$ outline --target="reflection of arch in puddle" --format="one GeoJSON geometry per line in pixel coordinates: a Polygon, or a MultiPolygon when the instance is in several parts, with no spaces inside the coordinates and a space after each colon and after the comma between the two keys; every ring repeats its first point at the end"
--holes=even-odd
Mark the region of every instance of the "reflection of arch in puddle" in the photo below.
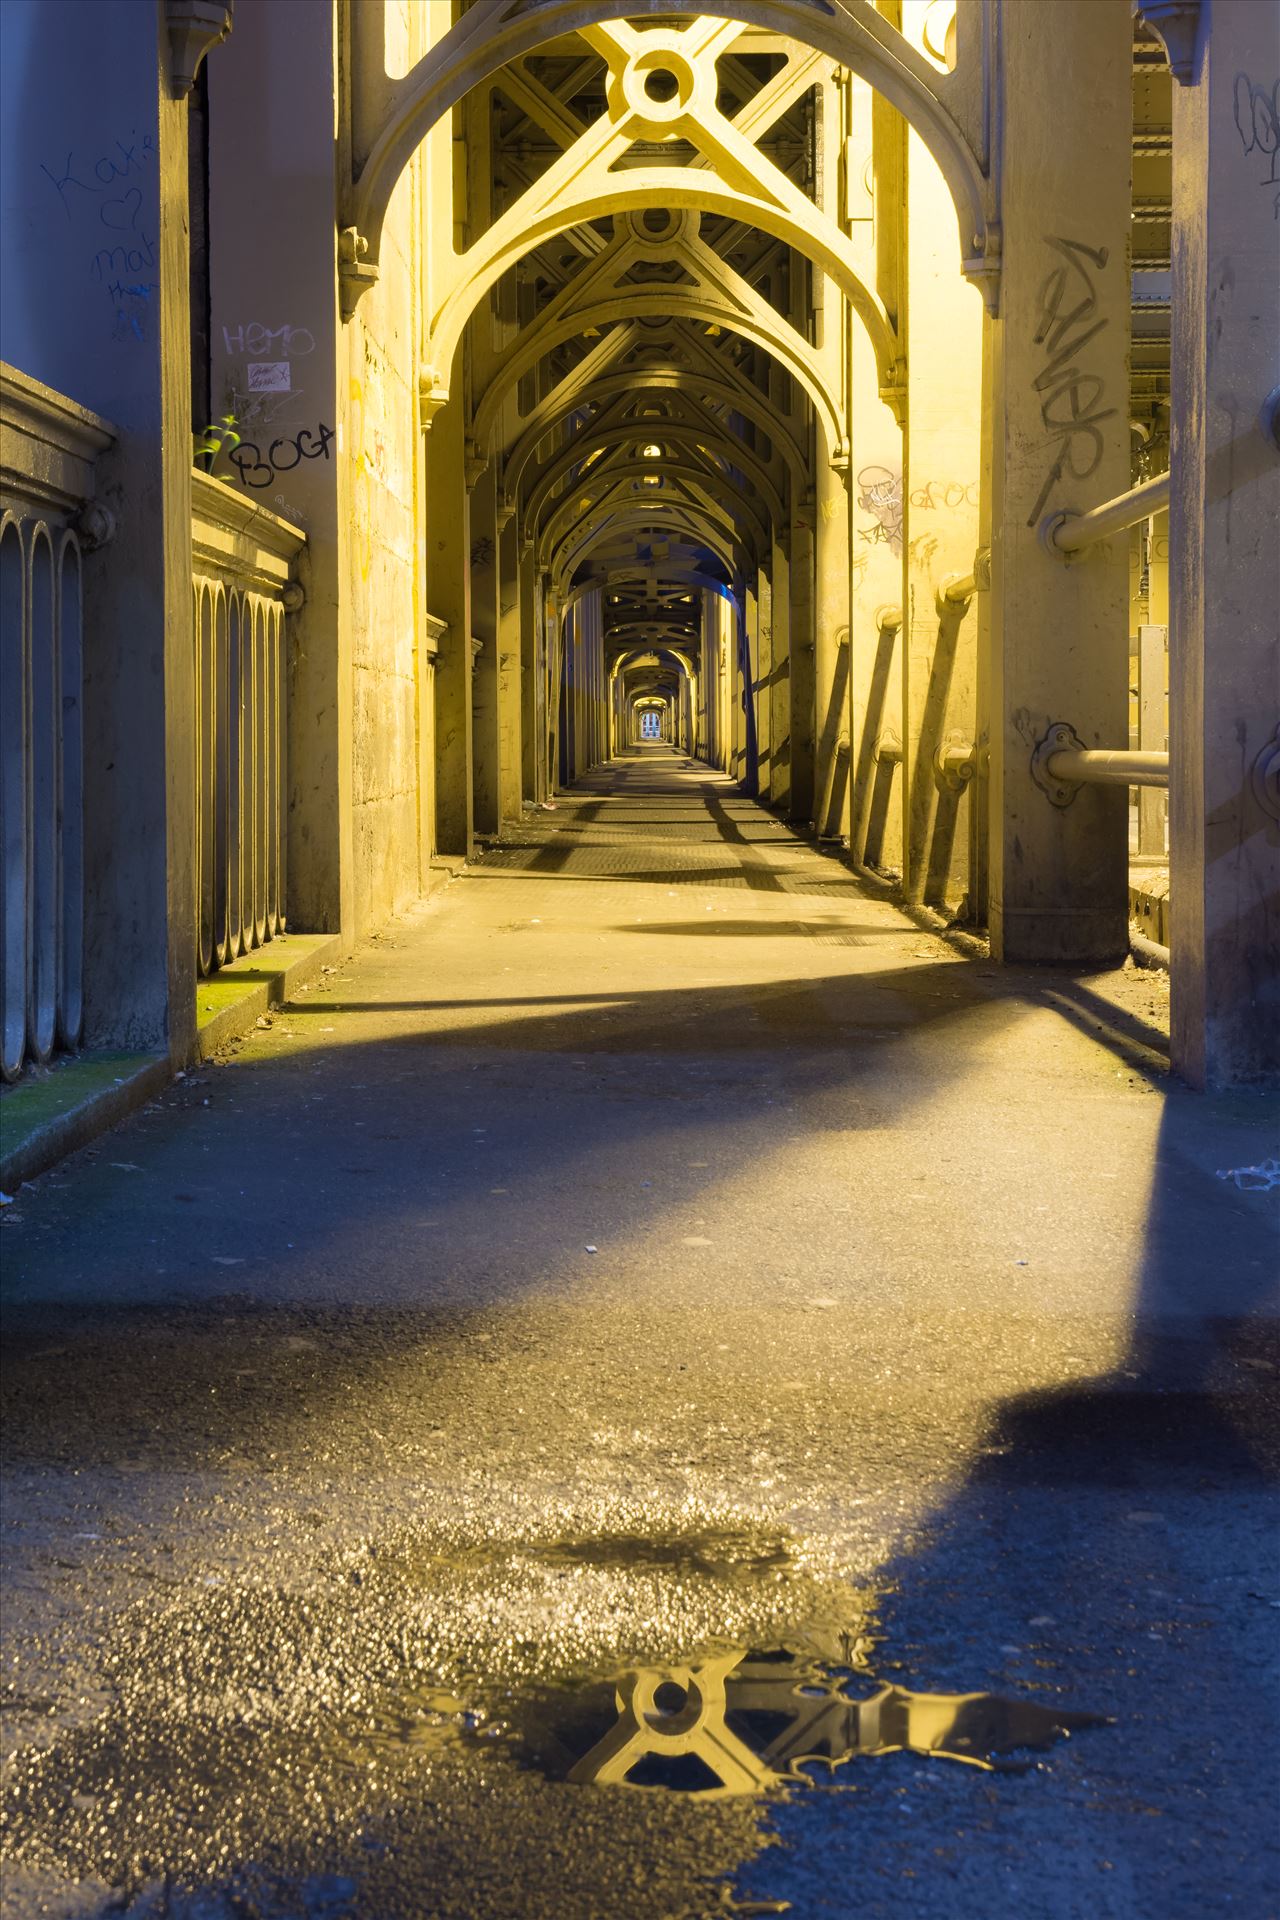
{"type": "Polygon", "coordinates": [[[850,1673],[799,1662],[786,1653],[760,1655],[738,1650],[692,1666],[638,1668],[619,1679],[615,1690],[616,1722],[569,1770],[567,1778],[576,1784],[653,1786],[718,1795],[748,1794],[805,1778],[804,1767],[820,1761],[832,1770],[855,1758],[907,1751],[951,1759],[989,1770],[1007,1770],[1026,1764],[1003,1757],[1022,1749],[1041,1749],[1079,1729],[1112,1724],[1104,1717],[986,1693],[945,1694],[919,1693],[885,1683],[865,1698],[853,1699],[844,1691],[850,1673]]]}

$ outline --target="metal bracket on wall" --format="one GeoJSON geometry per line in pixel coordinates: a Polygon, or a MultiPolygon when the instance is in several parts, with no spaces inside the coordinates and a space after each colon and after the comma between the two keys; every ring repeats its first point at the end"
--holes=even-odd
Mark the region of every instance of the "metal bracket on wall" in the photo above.
{"type": "Polygon", "coordinates": [[[1061,722],[1051,724],[1033,751],[1030,767],[1032,780],[1056,808],[1067,808],[1079,792],[1081,783],[1054,775],[1049,764],[1053,756],[1064,751],[1085,751],[1085,744],[1069,723],[1061,722]]]}
{"type": "Polygon", "coordinates": [[[939,789],[958,794],[964,791],[975,775],[977,768],[976,747],[962,732],[953,732],[939,746],[933,758],[934,777],[939,789]]]}
{"type": "Polygon", "coordinates": [[[1274,820],[1280,822],[1280,724],[1278,724],[1270,739],[1266,742],[1255,760],[1251,770],[1250,781],[1254,797],[1261,810],[1274,820]]]}

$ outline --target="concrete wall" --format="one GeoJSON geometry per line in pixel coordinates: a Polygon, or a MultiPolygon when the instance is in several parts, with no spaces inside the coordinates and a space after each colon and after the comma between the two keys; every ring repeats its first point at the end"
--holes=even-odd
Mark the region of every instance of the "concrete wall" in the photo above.
{"type": "MultiPolygon", "coordinates": [[[[419,890],[421,850],[418,843],[419,709],[417,670],[422,612],[420,591],[421,444],[417,426],[416,381],[423,164],[419,155],[395,189],[384,230],[378,281],[361,302],[348,330],[346,447],[354,562],[350,578],[352,621],[352,829],[355,926],[367,927],[402,905],[419,890]]],[[[425,51],[424,10],[405,0],[385,8],[387,70],[404,71],[425,51]]]]}
{"type": "MultiPolygon", "coordinates": [[[[356,934],[416,895],[427,850],[421,846],[420,666],[421,602],[417,580],[422,512],[416,390],[422,163],[415,161],[397,186],[385,228],[380,275],[348,325],[339,318],[335,279],[335,131],[342,59],[329,6],[281,7],[272,0],[241,0],[230,40],[209,61],[212,347],[214,407],[280,471],[237,470],[235,450],[220,456],[213,470],[302,527],[308,536],[307,603],[297,622],[290,680],[289,777],[289,916],[294,927],[356,934]]],[[[401,0],[383,10],[388,68],[401,71],[423,50],[428,26],[423,9],[401,0]]]]}
{"type": "Polygon", "coordinates": [[[187,105],[170,94],[167,45],[157,0],[7,0],[0,8],[0,211],[6,258],[0,280],[0,357],[114,422],[119,440],[99,465],[99,497],[117,516],[115,541],[88,557],[85,570],[86,1038],[90,1043],[186,1048],[194,1029],[194,934],[190,492],[191,451],[187,229],[187,105]]]}

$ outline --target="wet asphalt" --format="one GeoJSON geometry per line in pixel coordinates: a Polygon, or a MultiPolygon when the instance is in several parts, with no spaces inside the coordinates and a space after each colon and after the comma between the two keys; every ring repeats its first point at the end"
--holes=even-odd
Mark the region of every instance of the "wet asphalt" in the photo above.
{"type": "Polygon", "coordinates": [[[526,825],[233,1050],[17,1197],[0,1230],[5,1306],[4,1914],[407,1920],[698,1920],[727,1913],[1131,1920],[1280,1913],[1277,1195],[1224,1176],[1277,1153],[1275,1101],[1193,1096],[1162,1069],[1166,995],[1157,976],[1000,970],[913,922],[707,770],[655,751],[622,762],[526,825]],[[629,1738],[641,1760],[629,1785],[601,1784],[602,1753],[629,1738]],[[921,1752],[865,1730],[888,1693],[921,1752]],[[996,1752],[994,1728],[1044,1723],[1045,1744],[996,1752]]]}

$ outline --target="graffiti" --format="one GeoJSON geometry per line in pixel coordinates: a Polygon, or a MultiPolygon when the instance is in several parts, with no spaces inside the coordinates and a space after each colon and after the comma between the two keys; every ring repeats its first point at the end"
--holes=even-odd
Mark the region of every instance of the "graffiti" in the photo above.
{"type": "Polygon", "coordinates": [[[315,430],[303,429],[294,437],[280,436],[271,443],[264,457],[260,446],[248,441],[241,441],[227,452],[230,462],[243,484],[258,489],[270,486],[276,474],[288,472],[299,465],[302,460],[329,459],[329,448],[335,437],[334,430],[320,423],[315,430]]]}
{"type": "MultiPolygon", "coordinates": [[[[1234,84],[1234,117],[1246,157],[1254,152],[1269,160],[1268,170],[1260,182],[1265,186],[1276,185],[1280,178],[1280,79],[1273,85],[1270,91],[1252,81],[1247,73],[1239,73],[1234,84]]],[[[1274,206],[1276,219],[1280,219],[1280,194],[1276,195],[1274,206]]]]}
{"type": "Polygon", "coordinates": [[[240,388],[230,384],[226,390],[226,402],[241,425],[251,428],[261,438],[265,429],[283,423],[282,416],[299,411],[297,404],[304,397],[302,390],[293,388],[275,389],[240,388]]]}
{"type": "Polygon", "coordinates": [[[55,191],[69,226],[85,223],[89,246],[88,277],[105,291],[112,304],[112,339],[145,341],[149,322],[149,301],[159,284],[148,277],[157,265],[156,241],[143,222],[155,218],[146,211],[151,189],[144,195],[143,186],[130,185],[120,192],[120,183],[153,171],[156,157],[153,137],[134,131],[128,143],[122,140],[94,159],[77,162],[74,149],[69,149],[59,169],[41,163],[40,169],[55,191]]]}
{"type": "Polygon", "coordinates": [[[218,423],[205,427],[202,433],[195,436],[194,463],[206,458],[209,464],[205,471],[210,471],[219,452],[226,448],[228,452],[240,443],[242,437],[235,431],[236,419],[235,414],[226,414],[218,423]]]}
{"type": "Polygon", "coordinates": [[[902,552],[903,521],[902,476],[883,466],[869,464],[860,470],[857,477],[859,507],[874,517],[870,526],[858,529],[860,539],[869,545],[887,544],[895,555],[902,552]]]}
{"type": "Polygon", "coordinates": [[[1033,527],[1039,523],[1055,486],[1065,475],[1082,482],[1095,472],[1105,451],[1101,423],[1117,413],[1115,406],[1105,407],[1106,387],[1103,376],[1082,370],[1078,360],[1084,348],[1109,326],[1108,317],[1098,315],[1099,300],[1091,269],[1100,272],[1108,265],[1109,249],[1094,249],[1081,242],[1046,237],[1048,245],[1063,261],[1047,274],[1037,294],[1038,322],[1033,344],[1044,349],[1049,358],[1031,385],[1040,399],[1041,421],[1056,453],[1026,524],[1033,527]]]}
{"type": "Polygon", "coordinates": [[[242,324],[233,330],[223,325],[222,332],[225,352],[245,356],[260,361],[283,358],[289,359],[310,354],[315,348],[315,337],[309,329],[286,324],[272,330],[257,322],[242,324]]]}
{"type": "Polygon", "coordinates": [[[80,172],[89,172],[91,179],[81,178],[74,164],[74,149],[68,150],[61,174],[56,173],[42,163],[40,168],[57,192],[68,221],[73,220],[73,207],[78,208],[85,202],[74,202],[67,197],[69,188],[92,199],[132,174],[142,174],[155,163],[156,156],[154,142],[150,132],[140,136],[134,129],[129,147],[121,141],[114,142],[114,152],[104,153],[92,162],[85,162],[80,172]]]}
{"type": "Polygon", "coordinates": [[[910,493],[910,505],[914,508],[927,511],[957,508],[962,505],[976,506],[979,502],[979,486],[977,482],[965,484],[953,481],[949,482],[930,480],[910,493]]]}
{"type": "Polygon", "coordinates": [[[288,361],[278,362],[250,362],[246,368],[249,392],[291,392],[291,368],[288,361]]]}
{"type": "Polygon", "coordinates": [[[273,504],[283,517],[304,528],[309,525],[311,516],[298,507],[282,493],[276,493],[273,497],[273,504]]]}

